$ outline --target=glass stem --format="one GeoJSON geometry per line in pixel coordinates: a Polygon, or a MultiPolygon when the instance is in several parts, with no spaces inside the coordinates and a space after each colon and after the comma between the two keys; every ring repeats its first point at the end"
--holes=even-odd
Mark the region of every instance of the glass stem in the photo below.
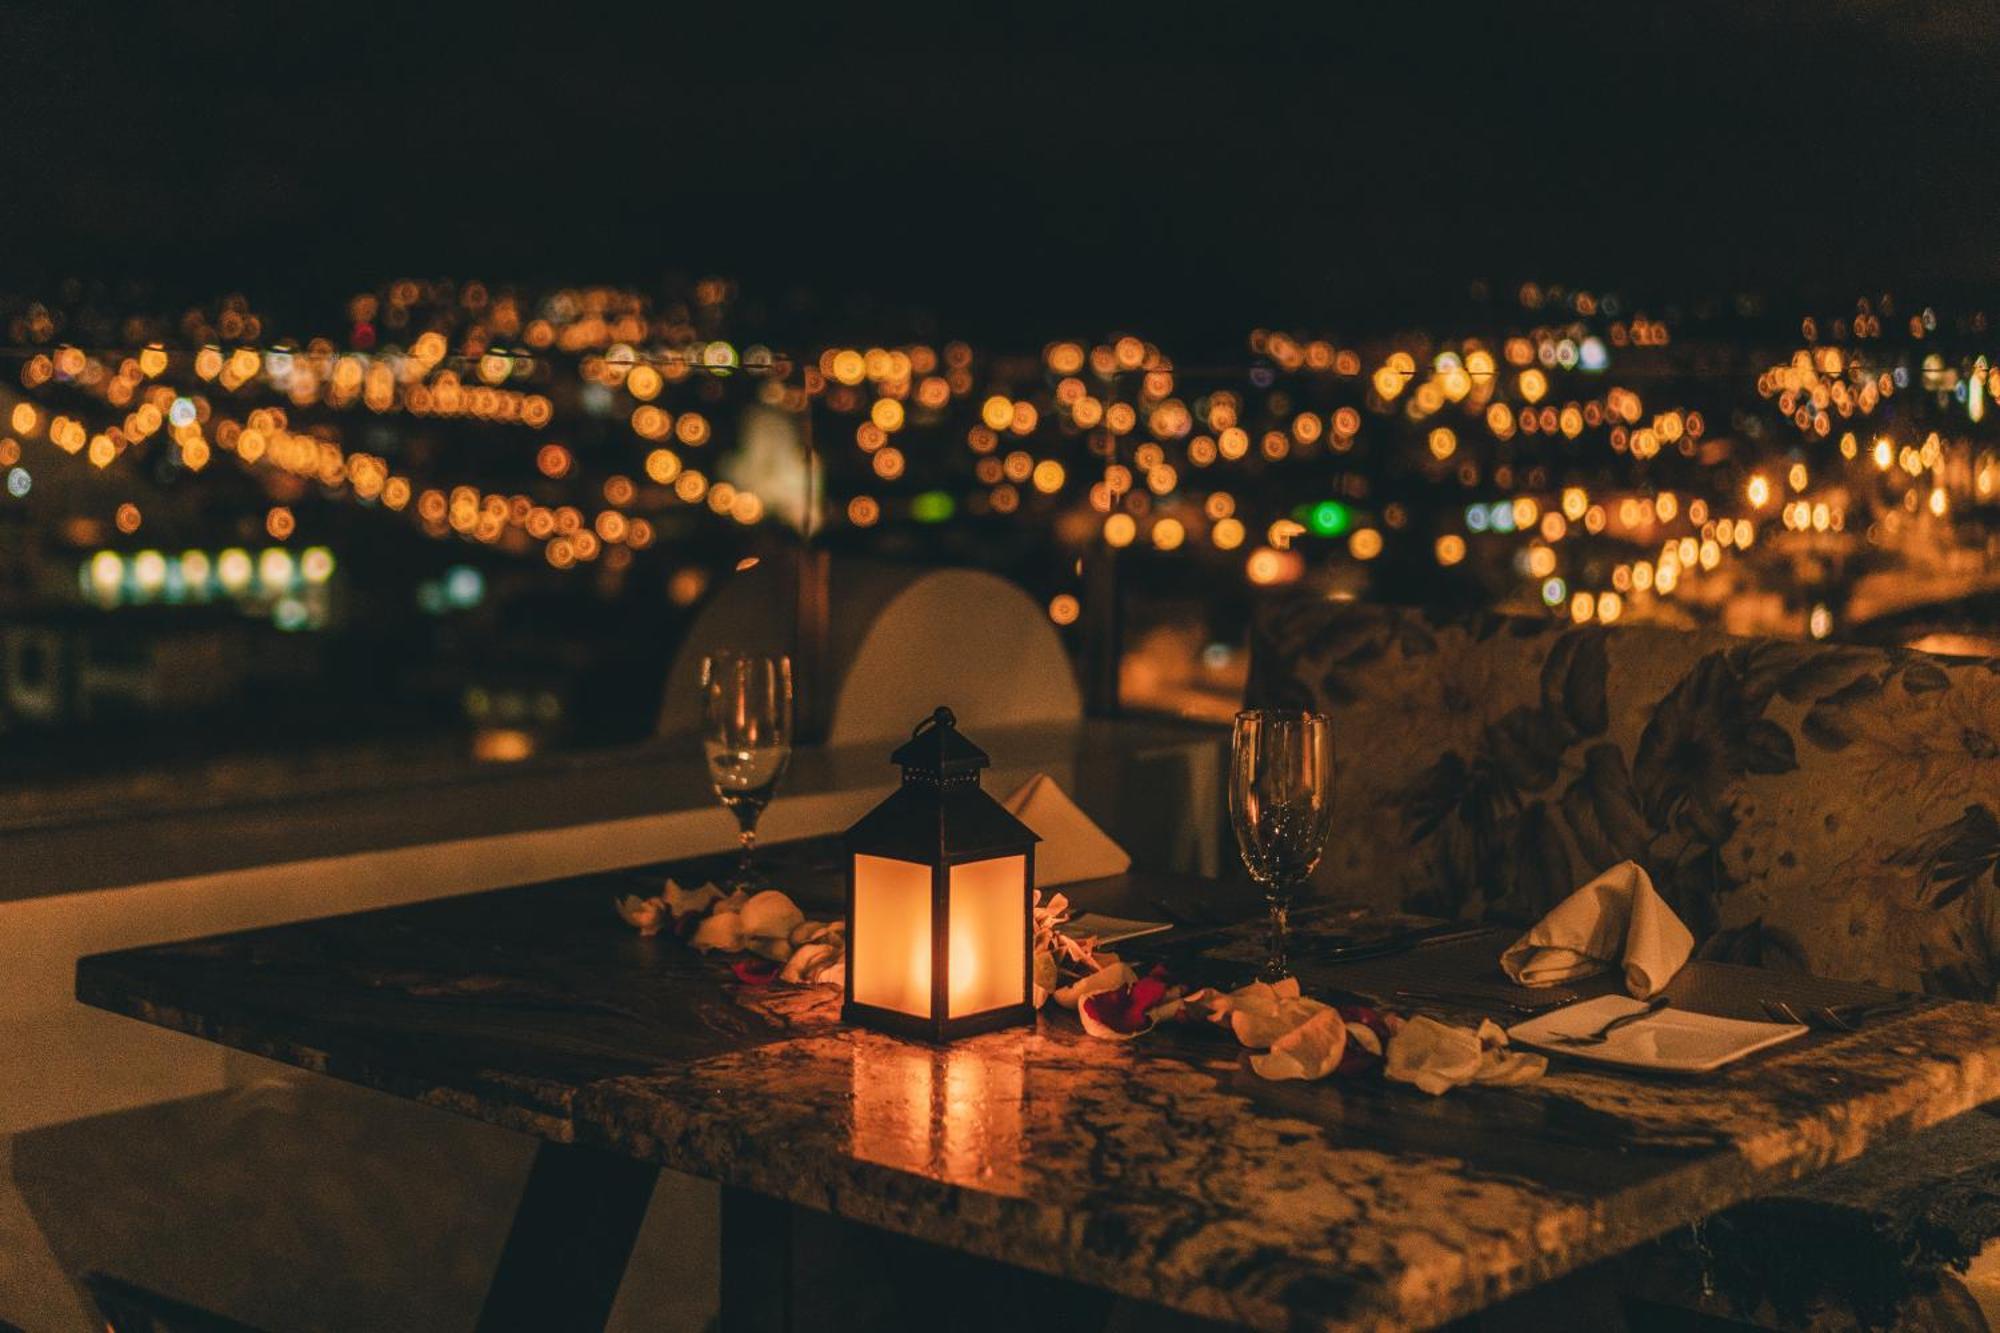
{"type": "Polygon", "coordinates": [[[756,827],[761,811],[761,807],[745,801],[734,808],[739,824],[739,853],[736,879],[739,887],[747,887],[755,884],[754,859],[757,838],[756,827]]]}
{"type": "Polygon", "coordinates": [[[1288,933],[1289,893],[1268,893],[1269,917],[1267,935],[1267,957],[1262,979],[1273,984],[1290,976],[1288,957],[1288,933]]]}

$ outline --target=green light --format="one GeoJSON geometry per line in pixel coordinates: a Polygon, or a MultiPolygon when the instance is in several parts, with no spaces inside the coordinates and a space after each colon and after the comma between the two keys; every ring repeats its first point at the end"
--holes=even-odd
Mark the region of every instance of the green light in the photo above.
{"type": "Polygon", "coordinates": [[[1324,537],[1336,537],[1347,531],[1351,523],[1351,511],[1339,501],[1325,500],[1311,507],[1306,523],[1316,535],[1324,537]]]}
{"type": "Polygon", "coordinates": [[[949,520],[955,511],[955,504],[950,494],[940,489],[921,493],[914,497],[911,503],[911,515],[915,520],[925,523],[939,523],[949,520]]]}

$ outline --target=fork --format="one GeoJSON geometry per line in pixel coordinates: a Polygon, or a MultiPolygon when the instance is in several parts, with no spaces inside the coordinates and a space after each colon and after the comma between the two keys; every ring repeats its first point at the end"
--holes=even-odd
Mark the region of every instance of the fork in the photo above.
{"type": "Polygon", "coordinates": [[[1581,1034],[1568,1034],[1552,1036],[1549,1040],[1562,1046],[1592,1046],[1602,1044],[1617,1030],[1657,1013],[1671,1005],[1669,997],[1659,994],[1647,1002],[1643,1008],[1613,1018],[1592,1032],[1581,1034]]]}
{"type": "Polygon", "coordinates": [[[1761,1007],[1772,1021],[1800,1026],[1815,1026],[1788,1003],[1781,1001],[1765,1000],[1760,1002],[1761,1007]]]}
{"type": "Polygon", "coordinates": [[[1906,998],[1873,1004],[1843,1006],[1839,1008],[1824,1005],[1795,1007],[1783,1001],[1762,1001],[1761,1005],[1769,1017],[1776,1021],[1849,1033],[1856,1032],[1869,1020],[1890,1015],[1914,1006],[1915,1000],[1906,998]]]}

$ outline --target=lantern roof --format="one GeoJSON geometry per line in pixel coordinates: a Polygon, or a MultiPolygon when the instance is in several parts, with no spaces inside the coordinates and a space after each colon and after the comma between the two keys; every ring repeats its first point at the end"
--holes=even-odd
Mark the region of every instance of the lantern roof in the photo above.
{"type": "Polygon", "coordinates": [[[958,732],[949,709],[940,708],[918,728],[913,738],[890,756],[905,772],[898,788],[848,830],[847,839],[852,850],[930,863],[939,859],[960,860],[1022,852],[1041,838],[980,787],[977,774],[989,761],[987,755],[958,732]]]}
{"type": "Polygon", "coordinates": [[[940,706],[914,730],[912,738],[892,753],[890,760],[905,769],[905,776],[918,775],[941,779],[974,773],[990,764],[989,756],[956,730],[956,718],[949,708],[940,706]]]}
{"type": "Polygon", "coordinates": [[[846,840],[853,851],[927,863],[943,860],[975,859],[1024,851],[1040,837],[975,784],[949,787],[905,783],[847,830],[846,840]]]}

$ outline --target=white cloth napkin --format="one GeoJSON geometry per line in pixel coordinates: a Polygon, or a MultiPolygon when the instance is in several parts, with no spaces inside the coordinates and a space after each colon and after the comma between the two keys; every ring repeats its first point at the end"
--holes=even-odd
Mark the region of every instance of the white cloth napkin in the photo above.
{"type": "Polygon", "coordinates": [[[1596,974],[1620,966],[1630,995],[1648,999],[1666,985],[1691,956],[1694,942],[1691,932],[1659,895],[1644,868],[1627,860],[1598,875],[1554,908],[1501,956],[1501,966],[1508,976],[1525,987],[1550,986],[1596,974]]]}
{"type": "Polygon", "coordinates": [[[1038,888],[1121,874],[1130,868],[1131,858],[1119,845],[1103,832],[1049,776],[1037,773],[1004,801],[1005,808],[1042,838],[1035,851],[1035,884],[1038,888]]]}

